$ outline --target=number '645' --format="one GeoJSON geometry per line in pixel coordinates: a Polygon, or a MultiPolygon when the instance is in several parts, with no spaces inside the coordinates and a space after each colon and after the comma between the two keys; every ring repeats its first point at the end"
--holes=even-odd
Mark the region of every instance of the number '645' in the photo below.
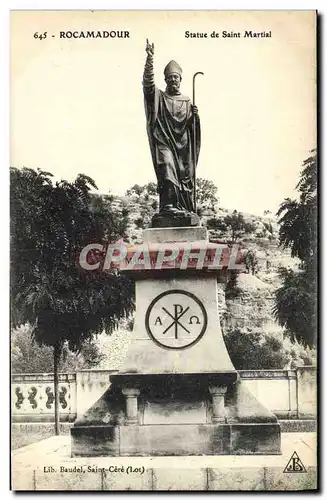
{"type": "Polygon", "coordinates": [[[43,40],[44,39],[47,37],[47,32],[41,33],[35,32],[34,34],[34,38],[37,39],[43,40]]]}

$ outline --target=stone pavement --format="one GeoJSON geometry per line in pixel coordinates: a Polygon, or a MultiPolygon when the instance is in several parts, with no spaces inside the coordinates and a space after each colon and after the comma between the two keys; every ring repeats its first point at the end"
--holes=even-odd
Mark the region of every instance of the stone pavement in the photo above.
{"type": "Polygon", "coordinates": [[[70,436],[53,437],[13,451],[12,456],[12,490],[137,490],[221,490],[314,490],[316,486],[316,433],[282,433],[282,455],[266,456],[224,456],[160,457],[106,457],[70,458],[70,436]],[[307,471],[284,473],[283,471],[295,451],[307,471]]]}

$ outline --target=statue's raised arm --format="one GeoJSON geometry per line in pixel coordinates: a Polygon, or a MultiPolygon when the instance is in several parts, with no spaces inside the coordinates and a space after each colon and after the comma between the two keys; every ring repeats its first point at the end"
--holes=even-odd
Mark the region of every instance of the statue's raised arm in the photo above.
{"type": "Polygon", "coordinates": [[[146,41],[146,50],[147,54],[153,56],[154,54],[154,43],[150,44],[147,38],[146,41]]]}
{"type": "Polygon", "coordinates": [[[147,57],[144,70],[143,79],[143,86],[145,95],[149,95],[153,94],[155,85],[154,80],[153,58],[154,56],[154,43],[150,44],[147,38],[146,41],[146,49],[147,57]]]}

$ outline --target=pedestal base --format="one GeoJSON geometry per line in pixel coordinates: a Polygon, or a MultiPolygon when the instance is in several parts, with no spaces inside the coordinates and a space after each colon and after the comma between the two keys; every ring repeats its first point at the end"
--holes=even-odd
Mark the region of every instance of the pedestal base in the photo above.
{"type": "Polygon", "coordinates": [[[218,372],[194,374],[119,374],[112,376],[112,386],[104,395],[81,419],[77,420],[71,431],[73,456],[149,456],[172,455],[233,455],[280,454],[280,427],[275,416],[258,402],[237,377],[237,372],[218,372]]]}
{"type": "Polygon", "coordinates": [[[280,429],[279,424],[180,424],[121,426],[109,426],[75,427],[71,429],[72,443],[72,456],[186,456],[209,455],[275,455],[280,454],[280,429]]]}
{"type": "Polygon", "coordinates": [[[200,225],[200,219],[198,215],[194,213],[190,213],[174,214],[162,212],[154,215],[152,219],[151,226],[154,228],[182,227],[189,226],[195,227],[200,225]]]}

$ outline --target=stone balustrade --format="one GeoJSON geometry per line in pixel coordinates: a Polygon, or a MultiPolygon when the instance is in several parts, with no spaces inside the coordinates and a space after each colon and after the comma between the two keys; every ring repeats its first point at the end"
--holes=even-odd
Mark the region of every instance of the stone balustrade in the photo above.
{"type": "MultiPolygon", "coordinates": [[[[315,418],[316,412],[316,367],[306,366],[291,370],[243,370],[239,372],[244,383],[258,399],[280,419],[306,419],[315,418]]],[[[13,374],[11,388],[12,422],[49,422],[54,420],[54,402],[53,373],[39,373],[37,374],[13,374]]],[[[59,389],[60,421],[72,422],[83,414],[92,404],[96,402],[110,385],[110,375],[117,372],[110,370],[85,370],[75,373],[60,373],[59,378],[59,389]]]]}
{"type": "MultiPolygon", "coordinates": [[[[13,374],[11,386],[11,400],[12,418],[13,422],[49,422],[54,420],[54,394],[53,373],[35,373],[33,374],[13,374]]],[[[59,389],[60,421],[74,421],[76,417],[76,373],[61,373],[59,376],[59,389]]]]}

